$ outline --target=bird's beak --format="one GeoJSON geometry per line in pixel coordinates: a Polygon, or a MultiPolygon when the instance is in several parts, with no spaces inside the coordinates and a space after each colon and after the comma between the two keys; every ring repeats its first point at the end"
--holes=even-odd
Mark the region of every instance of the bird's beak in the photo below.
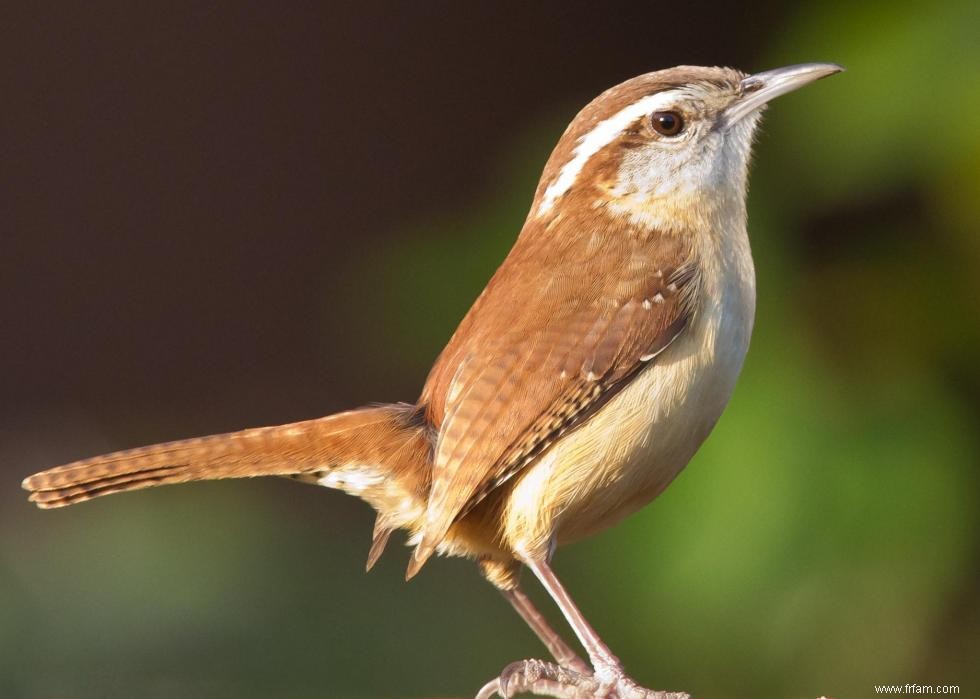
{"type": "Polygon", "coordinates": [[[809,63],[783,67],[747,76],[741,82],[741,95],[724,111],[723,126],[727,128],[760,109],[773,99],[817,80],[845,70],[842,66],[830,63],[809,63]]]}

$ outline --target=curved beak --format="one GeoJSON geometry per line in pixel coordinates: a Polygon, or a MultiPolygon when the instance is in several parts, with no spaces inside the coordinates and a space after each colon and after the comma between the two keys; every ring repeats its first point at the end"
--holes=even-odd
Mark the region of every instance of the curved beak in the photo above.
{"type": "Polygon", "coordinates": [[[741,82],[742,95],[725,110],[722,124],[727,128],[749,115],[761,109],[771,100],[820,79],[843,71],[844,67],[831,63],[806,63],[779,68],[747,76],[741,82]]]}

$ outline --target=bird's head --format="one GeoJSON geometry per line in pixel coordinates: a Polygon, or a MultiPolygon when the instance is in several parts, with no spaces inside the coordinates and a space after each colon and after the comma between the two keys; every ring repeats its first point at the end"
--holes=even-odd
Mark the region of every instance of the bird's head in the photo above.
{"type": "Polygon", "coordinates": [[[786,67],[751,75],[733,69],[682,66],[645,74],[605,91],[584,108],[573,120],[559,142],[545,168],[530,216],[543,222],[586,211],[602,211],[616,217],[623,216],[640,225],[667,230],[701,224],[717,215],[719,207],[744,207],[748,162],[754,133],[766,104],[772,99],[818,79],[843,70],[838,65],[813,63],[786,67]]]}

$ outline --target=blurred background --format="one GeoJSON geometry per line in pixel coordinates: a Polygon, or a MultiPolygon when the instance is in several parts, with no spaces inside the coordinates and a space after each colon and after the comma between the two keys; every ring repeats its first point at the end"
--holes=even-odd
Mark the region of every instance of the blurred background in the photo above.
{"type": "Polygon", "coordinates": [[[774,103],[757,146],[749,208],[759,283],[757,329],[741,381],[726,415],[686,472],[654,505],[595,539],[561,550],[555,564],[583,609],[639,681],[691,692],[700,699],[871,697],[876,684],[959,684],[962,696],[980,696],[980,273],[980,7],[974,2],[807,2],[733,9],[729,3],[416,3],[233,3],[5,4],[0,11],[0,361],[0,696],[33,699],[143,697],[271,698],[468,696],[511,660],[544,655],[530,633],[467,561],[438,561],[407,586],[402,580],[407,551],[395,545],[370,576],[363,573],[373,517],[366,505],[331,491],[279,480],[196,484],[104,499],[62,511],[42,512],[27,503],[18,482],[33,471],[97,453],[176,438],[310,418],[373,401],[415,400],[429,366],[516,236],[545,158],[573,114],[600,91],[635,74],[682,63],[732,65],[751,72],[804,61],[839,61],[849,71],[774,103]]]}

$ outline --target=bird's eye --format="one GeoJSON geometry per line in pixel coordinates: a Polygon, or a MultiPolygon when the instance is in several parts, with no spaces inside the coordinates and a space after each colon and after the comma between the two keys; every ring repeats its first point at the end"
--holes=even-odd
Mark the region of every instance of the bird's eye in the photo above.
{"type": "Polygon", "coordinates": [[[651,119],[651,127],[658,133],[665,136],[674,136],[680,133],[684,127],[684,122],[682,117],[679,113],[670,111],[659,111],[652,114],[651,119]]]}

